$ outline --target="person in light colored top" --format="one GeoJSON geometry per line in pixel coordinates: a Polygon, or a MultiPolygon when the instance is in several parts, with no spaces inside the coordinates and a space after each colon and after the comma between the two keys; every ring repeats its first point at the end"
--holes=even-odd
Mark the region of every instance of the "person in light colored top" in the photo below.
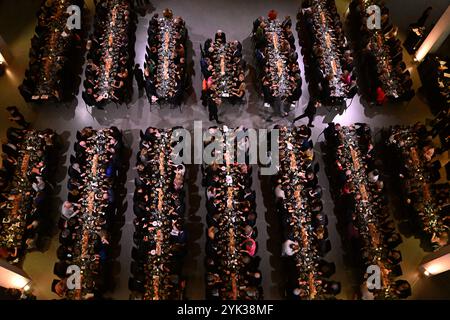
{"type": "Polygon", "coordinates": [[[45,189],[45,183],[42,177],[38,176],[36,176],[36,182],[32,183],[32,188],[37,192],[41,191],[45,189]]]}
{"type": "Polygon", "coordinates": [[[367,282],[365,282],[361,285],[360,290],[361,295],[360,299],[363,300],[374,300],[374,294],[371,292],[369,290],[367,286],[367,282]]]}
{"type": "Polygon", "coordinates": [[[278,200],[282,200],[285,199],[285,193],[283,189],[282,190],[281,185],[277,185],[275,189],[275,194],[278,200]]]}
{"type": "Polygon", "coordinates": [[[67,220],[68,220],[77,214],[76,213],[76,212],[72,203],[68,201],[66,201],[63,203],[62,210],[62,217],[67,220]]]}

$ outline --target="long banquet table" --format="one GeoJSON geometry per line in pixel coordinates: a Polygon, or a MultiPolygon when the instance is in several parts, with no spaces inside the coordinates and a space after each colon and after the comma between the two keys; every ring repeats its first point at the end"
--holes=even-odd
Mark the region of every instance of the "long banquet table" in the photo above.
{"type": "Polygon", "coordinates": [[[307,299],[316,299],[322,297],[324,293],[317,267],[320,257],[314,242],[316,238],[312,224],[313,214],[309,205],[307,191],[302,181],[301,177],[305,172],[306,164],[302,159],[303,152],[299,149],[303,141],[297,139],[292,130],[287,129],[281,131],[279,139],[280,147],[283,151],[283,155],[279,175],[289,182],[285,184],[284,194],[291,194],[283,200],[283,204],[290,212],[296,241],[300,244],[300,250],[294,255],[295,263],[299,275],[297,286],[307,293],[307,299]]]}
{"type": "Polygon", "coordinates": [[[33,130],[26,131],[23,142],[18,145],[18,158],[16,168],[11,183],[12,188],[8,191],[7,200],[3,209],[3,218],[0,224],[0,247],[11,251],[15,251],[22,256],[25,244],[25,235],[28,219],[33,216],[39,208],[35,200],[36,192],[33,188],[32,184],[35,175],[41,175],[39,168],[48,164],[45,158],[47,155],[48,150],[43,133],[33,130]]]}
{"type": "MultiPolygon", "coordinates": [[[[371,266],[375,265],[379,267],[381,274],[381,287],[374,291],[374,295],[376,299],[391,299],[395,298],[393,291],[394,276],[387,260],[387,247],[383,235],[380,230],[382,221],[380,217],[384,215],[385,205],[380,206],[376,204],[375,198],[380,196],[368,179],[367,162],[365,158],[365,152],[361,147],[368,142],[359,135],[353,124],[353,126],[343,127],[337,132],[339,147],[340,151],[331,149],[331,151],[336,153],[336,159],[343,169],[351,172],[349,178],[353,186],[354,194],[360,197],[353,197],[355,212],[354,226],[357,230],[362,240],[361,257],[365,268],[371,266]]],[[[336,195],[336,199],[341,199],[343,195],[339,191],[336,195]]],[[[364,269],[362,275],[367,271],[364,269]]],[[[370,133],[364,133],[370,136],[370,133]]]]}

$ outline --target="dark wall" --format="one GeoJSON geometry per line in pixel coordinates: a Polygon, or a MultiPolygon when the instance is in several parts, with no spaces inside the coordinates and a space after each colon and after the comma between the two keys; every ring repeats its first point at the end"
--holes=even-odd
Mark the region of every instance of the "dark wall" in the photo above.
{"type": "Polygon", "coordinates": [[[436,22],[450,4],[450,0],[386,0],[385,2],[387,7],[390,9],[392,19],[395,24],[398,25],[401,30],[407,30],[408,25],[418,20],[421,15],[425,9],[429,6],[433,7],[431,14],[426,24],[427,27],[436,22]]]}

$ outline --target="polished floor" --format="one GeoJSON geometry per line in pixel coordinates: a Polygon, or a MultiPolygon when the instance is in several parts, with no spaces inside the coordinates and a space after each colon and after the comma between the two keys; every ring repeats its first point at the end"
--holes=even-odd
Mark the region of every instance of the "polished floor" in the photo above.
{"type": "MultiPolygon", "coordinates": [[[[86,107],[79,92],[75,101],[62,105],[27,105],[18,93],[17,87],[21,82],[28,63],[28,50],[36,21],[35,16],[40,1],[20,0],[10,1],[0,0],[0,34],[9,46],[12,59],[6,76],[0,78],[0,136],[3,137],[9,124],[3,107],[15,104],[32,121],[35,128],[52,128],[60,134],[66,143],[61,166],[55,173],[58,183],[53,201],[56,217],[60,206],[66,197],[66,172],[76,131],[85,126],[101,127],[114,125],[123,130],[126,144],[133,150],[126,188],[128,206],[122,231],[115,289],[106,295],[114,299],[129,299],[128,283],[131,256],[133,225],[132,198],[135,173],[133,166],[139,141],[139,130],[149,126],[164,127],[179,125],[192,128],[194,120],[202,120],[204,128],[210,124],[207,113],[200,101],[201,77],[199,62],[200,53],[199,46],[218,29],[224,30],[229,40],[236,39],[243,43],[245,60],[253,67],[252,50],[250,36],[252,22],[257,16],[264,15],[272,8],[278,10],[280,18],[289,14],[294,20],[300,1],[282,0],[277,1],[261,0],[228,0],[152,1],[153,9],[159,13],[166,7],[172,8],[175,15],[181,15],[187,23],[190,43],[188,50],[193,72],[192,80],[193,86],[181,109],[161,108],[150,108],[149,103],[135,92],[132,103],[127,106],[110,105],[103,111],[86,107]]],[[[324,108],[318,113],[313,130],[313,139],[316,145],[316,156],[322,168],[318,182],[328,191],[328,181],[324,172],[320,143],[323,139],[322,132],[328,121],[350,124],[356,122],[370,123],[375,137],[381,128],[396,124],[411,124],[432,117],[429,108],[419,94],[412,101],[406,104],[391,104],[381,107],[364,107],[359,95],[347,103],[350,107],[341,115],[336,115],[324,108]]],[[[201,185],[201,173],[198,167],[192,166],[188,170],[187,189],[187,212],[186,221],[189,234],[189,253],[186,259],[187,295],[188,299],[204,299],[204,285],[205,201],[204,191],[201,185]]],[[[264,294],[266,299],[279,299],[282,295],[279,284],[283,281],[280,263],[279,227],[269,199],[272,195],[267,191],[270,187],[265,180],[261,181],[254,170],[253,188],[257,193],[259,241],[264,294]]],[[[426,278],[420,277],[416,268],[426,254],[420,245],[420,240],[405,232],[400,249],[403,255],[402,267],[404,276],[412,285],[412,299],[450,299],[450,274],[444,274],[438,277],[426,278]]],[[[250,71],[247,77],[248,95],[244,106],[222,106],[219,116],[231,127],[241,125],[256,128],[264,128],[276,123],[289,125],[294,116],[301,113],[309,99],[306,80],[303,84],[303,94],[294,111],[287,119],[276,119],[272,124],[265,121],[270,112],[263,107],[261,98],[255,90],[254,68],[250,66],[250,71]]],[[[50,290],[58,243],[56,229],[54,236],[49,238],[44,250],[27,254],[23,269],[33,278],[35,293],[39,299],[58,299],[50,290]]],[[[333,204],[329,192],[325,191],[323,200],[325,210],[329,218],[329,232],[333,250],[325,258],[336,263],[337,272],[332,278],[342,282],[342,291],[338,298],[352,300],[357,284],[353,280],[355,272],[347,262],[341,247],[341,238],[335,228],[336,220],[333,211],[333,204]]],[[[413,13],[402,17],[400,1],[393,1],[391,11],[402,30],[411,22],[419,17],[428,2],[416,0],[417,6],[412,9],[413,13]]],[[[136,62],[142,65],[145,52],[147,25],[150,15],[139,18],[136,36],[136,62]]],[[[410,56],[404,51],[405,60],[411,72],[415,89],[420,88],[420,81],[410,56]]],[[[349,1],[337,0],[341,15],[345,13],[349,1]]],[[[395,200],[395,191],[390,188],[391,210],[396,211],[395,200]]],[[[93,5],[91,0],[88,3],[91,15],[93,5]]],[[[299,61],[304,75],[303,63],[300,57],[299,61]]]]}

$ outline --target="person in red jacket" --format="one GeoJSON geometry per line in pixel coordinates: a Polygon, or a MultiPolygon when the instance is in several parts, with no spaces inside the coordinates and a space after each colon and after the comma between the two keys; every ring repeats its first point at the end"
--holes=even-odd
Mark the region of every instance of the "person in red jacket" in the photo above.
{"type": "Polygon", "coordinates": [[[268,12],[268,16],[269,20],[276,20],[278,15],[277,11],[273,9],[272,9],[268,12]]]}
{"type": "Polygon", "coordinates": [[[376,101],[377,105],[382,105],[386,102],[387,98],[385,93],[381,87],[377,87],[376,92],[376,101]]]}

